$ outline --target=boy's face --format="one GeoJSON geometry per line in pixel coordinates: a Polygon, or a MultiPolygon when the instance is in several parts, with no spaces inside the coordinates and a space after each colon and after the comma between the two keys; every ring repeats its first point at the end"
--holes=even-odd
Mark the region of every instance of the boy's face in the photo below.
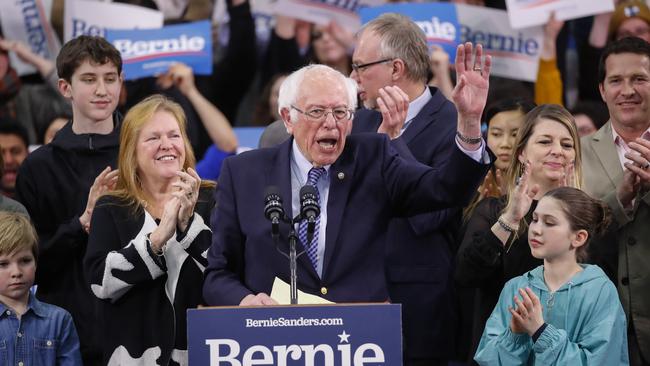
{"type": "Polygon", "coordinates": [[[118,104],[122,81],[122,75],[118,74],[116,66],[111,62],[100,65],[86,60],[76,69],[71,78],[70,82],[63,79],[59,79],[59,89],[62,95],[71,100],[73,108],[73,118],[76,123],[87,123],[92,124],[106,122],[112,118],[112,114],[118,104]]]}
{"type": "Polygon", "coordinates": [[[6,304],[18,302],[27,301],[29,289],[33,285],[35,277],[36,263],[32,251],[28,249],[17,251],[10,254],[0,255],[0,301],[6,304]]]}

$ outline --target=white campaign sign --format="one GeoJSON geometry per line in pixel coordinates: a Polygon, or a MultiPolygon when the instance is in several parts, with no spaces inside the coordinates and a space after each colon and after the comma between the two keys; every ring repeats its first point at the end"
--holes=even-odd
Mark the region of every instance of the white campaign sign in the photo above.
{"type": "Polygon", "coordinates": [[[516,29],[546,24],[551,12],[555,12],[557,20],[567,20],[613,11],[614,9],[614,0],[506,0],[510,24],[516,29]]]}
{"type": "Polygon", "coordinates": [[[66,42],[71,39],[83,34],[87,35],[104,36],[105,29],[144,29],[159,28],[163,26],[163,13],[143,7],[125,4],[83,0],[66,0],[64,14],[64,38],[66,42]]]}
{"type": "Polygon", "coordinates": [[[516,30],[509,26],[506,11],[474,6],[463,5],[457,4],[457,11],[458,20],[460,24],[461,42],[469,41],[482,44],[486,53],[492,56],[492,75],[513,79],[536,82],[543,36],[543,30],[540,26],[516,30]]]}
{"type": "MultiPolygon", "coordinates": [[[[54,60],[61,46],[60,42],[49,21],[52,3],[52,0],[27,0],[15,1],[3,0],[0,10],[0,22],[4,36],[7,40],[13,40],[21,42],[25,44],[35,53],[46,59],[54,60]]],[[[35,68],[29,64],[25,63],[21,60],[12,52],[10,55],[11,65],[20,76],[36,72],[35,68]]]]}

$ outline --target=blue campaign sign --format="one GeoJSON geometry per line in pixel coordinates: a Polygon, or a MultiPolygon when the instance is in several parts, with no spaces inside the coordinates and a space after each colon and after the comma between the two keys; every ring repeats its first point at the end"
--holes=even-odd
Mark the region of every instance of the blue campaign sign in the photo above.
{"type": "Polygon", "coordinates": [[[460,41],[460,28],[455,5],[447,3],[400,3],[398,4],[391,4],[375,7],[367,7],[359,9],[359,15],[363,24],[385,13],[390,12],[402,14],[411,18],[425,33],[429,45],[439,45],[450,55],[450,59],[453,63],[456,51],[456,47],[460,41]]]}
{"type": "Polygon", "coordinates": [[[274,365],[292,366],[317,365],[336,366],[402,365],[401,338],[401,316],[400,305],[388,304],[356,304],[352,305],[305,305],[293,306],[208,308],[188,310],[188,356],[190,365],[229,366],[274,365]]]}
{"type": "Polygon", "coordinates": [[[126,81],[143,77],[152,76],[166,72],[170,65],[176,62],[185,63],[193,69],[194,74],[209,75],[212,71],[212,45],[210,21],[200,21],[185,24],[173,25],[157,29],[111,30],[106,30],[106,39],[110,42],[120,51],[123,61],[123,67],[126,81]]]}

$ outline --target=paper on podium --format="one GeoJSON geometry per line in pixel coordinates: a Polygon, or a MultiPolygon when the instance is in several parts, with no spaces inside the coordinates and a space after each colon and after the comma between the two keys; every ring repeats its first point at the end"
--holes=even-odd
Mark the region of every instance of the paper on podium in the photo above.
{"type": "MultiPolygon", "coordinates": [[[[290,305],[290,285],[279,278],[275,277],[273,285],[271,294],[271,298],[278,302],[278,304],[283,305],[290,305]]],[[[298,291],[298,304],[333,304],[333,302],[317,296],[305,293],[299,290],[298,291]]]]}

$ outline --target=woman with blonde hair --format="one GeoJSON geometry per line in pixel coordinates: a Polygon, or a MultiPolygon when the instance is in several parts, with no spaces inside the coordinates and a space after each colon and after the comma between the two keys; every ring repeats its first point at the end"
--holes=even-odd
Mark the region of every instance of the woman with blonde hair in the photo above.
{"type": "Polygon", "coordinates": [[[540,265],[541,261],[531,255],[525,234],[538,200],[547,192],[557,187],[566,186],[580,188],[581,176],[580,142],[573,116],[560,105],[546,104],[535,108],[528,113],[518,132],[513,155],[505,177],[506,194],[500,197],[488,197],[480,202],[469,219],[465,233],[459,249],[455,278],[459,285],[478,289],[474,306],[474,328],[472,332],[472,352],[476,349],[485,324],[497,301],[505,282],[540,265]]]}
{"type": "Polygon", "coordinates": [[[201,181],[194,169],[195,160],[185,129],[185,115],[179,105],[160,95],[154,95],[137,104],[127,113],[121,129],[116,188],[100,198],[93,213],[84,264],[85,275],[95,296],[101,300],[100,313],[104,362],[110,365],[187,364],[186,309],[196,307],[203,302],[201,290],[203,271],[207,263],[204,254],[212,243],[208,219],[214,203],[212,191],[215,183],[201,181]]]}

